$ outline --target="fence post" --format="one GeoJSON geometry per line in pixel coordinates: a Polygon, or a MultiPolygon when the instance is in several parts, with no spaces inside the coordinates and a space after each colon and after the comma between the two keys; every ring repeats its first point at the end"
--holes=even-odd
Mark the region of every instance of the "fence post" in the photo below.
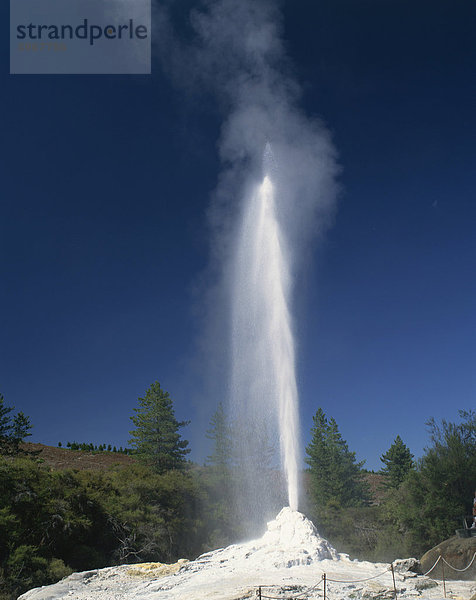
{"type": "Polygon", "coordinates": [[[397,591],[395,581],[395,577],[393,563],[391,563],[391,567],[393,582],[394,592],[395,596],[395,600],[397,600],[397,591]]]}
{"type": "Polygon", "coordinates": [[[258,596],[259,600],[262,600],[261,590],[261,586],[259,586],[258,591],[258,596]]]}
{"type": "Polygon", "coordinates": [[[323,578],[322,576],[323,582],[323,591],[324,589],[323,596],[324,600],[326,600],[326,573],[323,573],[323,578]]]}
{"type": "Polygon", "coordinates": [[[444,598],[446,598],[446,590],[445,575],[444,560],[442,556],[440,555],[441,558],[442,570],[443,587],[444,591],[444,598]]]}

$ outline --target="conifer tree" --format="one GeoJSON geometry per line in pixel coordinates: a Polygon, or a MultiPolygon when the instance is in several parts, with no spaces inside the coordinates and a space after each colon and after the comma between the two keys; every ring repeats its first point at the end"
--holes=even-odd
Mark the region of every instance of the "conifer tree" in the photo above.
{"type": "Polygon", "coordinates": [[[219,403],[217,408],[210,421],[210,428],[206,433],[206,437],[212,441],[212,452],[207,458],[203,482],[207,491],[208,500],[207,505],[207,523],[210,543],[213,547],[228,545],[235,535],[233,513],[230,509],[233,504],[233,496],[231,473],[233,458],[232,428],[230,424],[223,404],[219,403]]]}
{"type": "Polygon", "coordinates": [[[10,435],[9,436],[10,448],[10,452],[15,454],[20,452],[20,445],[23,440],[27,437],[32,435],[28,432],[32,427],[30,419],[21,411],[13,417],[10,435]]]}
{"type": "Polygon", "coordinates": [[[189,421],[178,422],[175,417],[173,402],[168,393],[162,389],[157,380],[147,390],[144,398],[139,398],[139,407],[134,409],[136,414],[130,418],[137,428],[129,432],[132,436],[130,443],[138,457],[151,466],[159,473],[175,469],[183,469],[186,464],[186,455],[191,451],[187,447],[189,442],[181,438],[179,429],[189,424],[189,421]]]}
{"type": "Polygon", "coordinates": [[[212,454],[207,457],[207,463],[221,472],[226,472],[230,465],[232,450],[231,430],[223,404],[220,402],[210,421],[210,428],[206,433],[206,437],[213,441],[212,454]]]}
{"type": "Polygon", "coordinates": [[[9,416],[13,408],[5,406],[4,396],[0,394],[0,453],[9,454],[17,454],[20,450],[20,443],[27,437],[31,435],[29,431],[32,427],[30,420],[23,412],[19,412],[12,418],[9,416]]]}
{"type": "Polygon", "coordinates": [[[24,440],[27,437],[31,436],[30,429],[32,429],[30,418],[25,415],[21,410],[14,417],[12,423],[12,431],[11,435],[13,439],[19,442],[24,440]]]}
{"type": "Polygon", "coordinates": [[[0,396],[0,439],[8,437],[11,429],[11,417],[8,415],[12,412],[13,408],[5,406],[5,402],[4,397],[1,393],[0,396]]]}
{"type": "Polygon", "coordinates": [[[367,489],[361,475],[361,469],[363,462],[356,462],[355,453],[350,451],[346,442],[342,437],[334,418],[328,419],[320,407],[313,418],[312,439],[306,449],[307,456],[306,461],[310,468],[309,471],[311,479],[311,491],[315,505],[322,507],[333,505],[343,507],[356,506],[363,503],[367,498],[367,489]]]}
{"type": "Polygon", "coordinates": [[[10,414],[13,409],[5,405],[4,395],[0,394],[0,453],[5,454],[9,454],[11,451],[11,441],[10,437],[11,429],[11,418],[10,414]]]}
{"type": "Polygon", "coordinates": [[[380,459],[385,465],[381,470],[381,474],[385,475],[385,487],[394,489],[399,487],[409,472],[414,466],[413,455],[408,448],[403,442],[398,434],[393,443],[385,454],[382,455],[380,459]]]}

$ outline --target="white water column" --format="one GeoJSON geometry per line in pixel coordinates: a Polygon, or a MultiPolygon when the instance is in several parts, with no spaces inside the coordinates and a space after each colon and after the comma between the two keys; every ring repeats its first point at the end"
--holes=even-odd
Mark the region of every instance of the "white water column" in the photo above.
{"type": "MultiPolygon", "coordinates": [[[[251,423],[254,427],[254,437],[259,436],[261,431],[266,436],[265,441],[279,438],[281,463],[286,477],[289,506],[296,511],[298,507],[298,476],[299,434],[298,400],[295,371],[295,351],[289,306],[291,287],[289,264],[281,228],[277,217],[276,196],[271,174],[266,174],[262,182],[247,200],[237,243],[232,292],[233,309],[232,328],[232,398],[233,412],[241,418],[243,423],[251,423]]],[[[259,440],[244,436],[241,451],[244,459],[250,466],[248,484],[251,489],[257,476],[256,463],[264,446],[259,440]]]]}

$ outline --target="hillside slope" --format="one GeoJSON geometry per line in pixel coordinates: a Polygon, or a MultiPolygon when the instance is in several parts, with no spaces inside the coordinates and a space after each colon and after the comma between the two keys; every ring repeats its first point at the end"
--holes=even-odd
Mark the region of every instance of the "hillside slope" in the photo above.
{"type": "Polygon", "coordinates": [[[133,457],[121,453],[107,452],[97,452],[79,451],[45,445],[38,443],[26,443],[22,446],[26,452],[34,452],[41,461],[51,468],[57,470],[71,469],[86,470],[99,470],[104,471],[116,465],[125,466],[137,463],[133,457]]]}

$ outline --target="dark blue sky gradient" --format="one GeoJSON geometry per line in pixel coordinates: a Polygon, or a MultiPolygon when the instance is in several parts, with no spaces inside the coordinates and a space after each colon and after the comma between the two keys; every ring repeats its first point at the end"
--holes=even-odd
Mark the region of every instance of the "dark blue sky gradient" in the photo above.
{"type": "MultiPolygon", "coordinates": [[[[339,206],[333,227],[317,247],[298,285],[296,308],[302,428],[307,442],[312,416],[319,406],[336,418],[344,437],[369,468],[380,468],[379,457],[399,434],[417,456],[428,441],[424,423],[430,416],[457,420],[457,410],[475,408],[475,272],[476,244],[474,120],[475,6],[471,1],[341,0],[288,0],[284,6],[284,36],[297,79],[303,86],[302,105],[308,115],[321,117],[332,133],[342,168],[339,206]]],[[[206,453],[204,431],[209,413],[221,398],[201,397],[200,357],[195,352],[199,327],[195,286],[208,262],[206,211],[220,171],[216,145],[222,119],[214,99],[204,94],[192,98],[173,88],[154,60],[152,76],[8,76],[8,39],[2,42],[0,262],[0,389],[8,403],[32,416],[34,440],[52,444],[73,440],[126,445],[136,400],[156,378],[175,400],[178,417],[193,420],[184,435],[191,440],[193,457],[201,461],[206,453]]],[[[2,23],[8,23],[7,5],[0,8],[2,23]]],[[[177,11],[193,2],[177,2],[177,11]]]]}

